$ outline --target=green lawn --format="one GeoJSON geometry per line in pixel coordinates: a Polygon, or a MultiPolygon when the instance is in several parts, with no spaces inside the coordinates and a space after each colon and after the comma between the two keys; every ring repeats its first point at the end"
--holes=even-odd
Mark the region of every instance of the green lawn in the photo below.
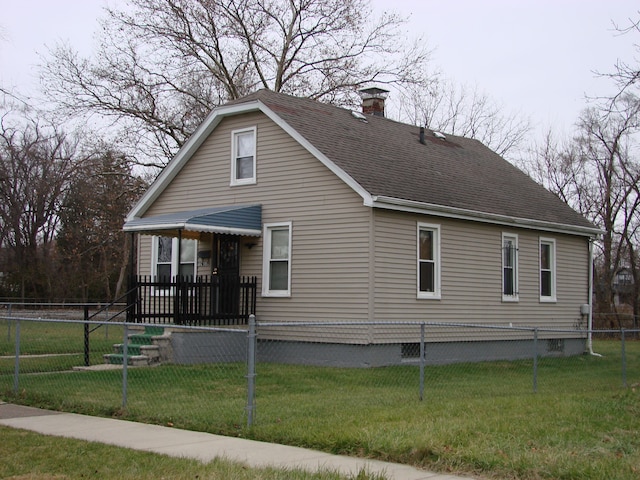
{"type": "Polygon", "coordinates": [[[244,413],[246,401],[246,367],[242,364],[183,366],[165,365],[153,368],[130,369],[127,408],[122,410],[122,372],[67,372],[23,375],[17,397],[11,393],[11,374],[0,375],[0,388],[5,400],[56,409],[99,415],[116,415],[127,419],[308,447],[343,454],[363,456],[410,464],[433,470],[473,474],[502,479],[636,479],[640,477],[640,342],[627,342],[628,389],[622,387],[620,342],[598,341],[593,346],[603,357],[585,355],[571,358],[540,359],[536,394],[532,390],[532,361],[427,366],[424,401],[418,399],[418,367],[412,366],[360,369],[313,367],[258,363],[255,425],[248,430],[244,413]]]}
{"type": "Polygon", "coordinates": [[[0,427],[0,459],[0,479],[48,479],[93,478],[127,480],[154,480],[158,479],[191,480],[195,479],[278,480],[285,478],[291,480],[376,480],[377,476],[369,476],[363,472],[355,478],[343,476],[331,471],[312,473],[299,470],[288,470],[268,468],[249,468],[244,465],[220,459],[204,464],[199,461],[172,457],[77,440],[46,436],[24,431],[0,427]]]}
{"type": "MultiPolygon", "coordinates": [[[[84,325],[79,323],[42,322],[23,321],[20,324],[20,371],[41,373],[68,370],[75,366],[84,365],[84,325]]],[[[111,325],[90,325],[90,335],[89,352],[90,364],[103,363],[102,354],[113,352],[113,344],[123,342],[123,326],[116,324],[111,325]]],[[[13,373],[15,366],[14,358],[10,358],[15,354],[16,321],[0,320],[0,375],[13,373]]]]}
{"type": "MultiPolygon", "coordinates": [[[[62,354],[84,352],[84,325],[80,323],[21,321],[20,326],[20,350],[22,355],[62,354]]],[[[91,324],[89,328],[92,332],[90,334],[90,346],[98,350],[109,350],[114,343],[122,342],[123,336],[123,325],[115,324],[91,324]]],[[[14,355],[17,324],[15,320],[6,320],[0,320],[0,356],[14,355]]]]}

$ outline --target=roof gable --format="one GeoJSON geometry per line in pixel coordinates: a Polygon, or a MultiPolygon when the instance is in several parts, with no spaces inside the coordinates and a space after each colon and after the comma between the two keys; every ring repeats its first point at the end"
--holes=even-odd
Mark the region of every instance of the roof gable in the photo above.
{"type": "Polygon", "coordinates": [[[496,223],[521,225],[592,235],[599,232],[592,224],[555,196],[491,150],[475,140],[448,135],[443,140],[427,129],[421,144],[419,127],[400,123],[382,117],[354,115],[350,110],[266,90],[262,90],[215,109],[187,142],[130,214],[128,220],[142,215],[189,158],[224,117],[252,111],[261,111],[282,128],[362,197],[365,205],[436,214],[496,223]]]}

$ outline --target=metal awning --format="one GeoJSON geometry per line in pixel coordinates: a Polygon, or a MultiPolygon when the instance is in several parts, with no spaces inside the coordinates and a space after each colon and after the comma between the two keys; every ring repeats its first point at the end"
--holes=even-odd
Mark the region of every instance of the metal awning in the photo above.
{"type": "Polygon", "coordinates": [[[209,232],[250,236],[260,236],[262,232],[261,213],[261,205],[233,205],[199,209],[134,219],[127,221],[122,228],[127,232],[137,232],[154,235],[177,236],[179,231],[183,232],[209,232]]]}

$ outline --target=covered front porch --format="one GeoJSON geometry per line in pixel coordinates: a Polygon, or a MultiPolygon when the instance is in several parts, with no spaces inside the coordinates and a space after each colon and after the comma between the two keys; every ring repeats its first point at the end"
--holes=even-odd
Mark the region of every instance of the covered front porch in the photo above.
{"type": "Polygon", "coordinates": [[[249,257],[248,264],[259,265],[258,249],[251,251],[259,242],[261,234],[261,205],[241,205],[193,210],[133,219],[125,222],[124,231],[145,236],[152,242],[148,266],[144,265],[132,254],[127,303],[129,306],[127,316],[129,322],[186,325],[246,325],[250,314],[256,314],[256,296],[258,279],[254,270],[243,268],[242,256],[249,257]]]}
{"type": "Polygon", "coordinates": [[[255,314],[257,278],[220,275],[179,276],[168,278],[134,275],[130,280],[127,321],[139,323],[190,325],[246,325],[250,314],[255,314]]]}

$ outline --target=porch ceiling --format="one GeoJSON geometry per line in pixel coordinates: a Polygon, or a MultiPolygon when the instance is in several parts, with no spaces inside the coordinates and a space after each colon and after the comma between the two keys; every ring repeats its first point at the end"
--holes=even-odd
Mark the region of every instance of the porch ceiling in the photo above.
{"type": "Polygon", "coordinates": [[[176,236],[180,230],[186,233],[185,237],[189,236],[188,232],[209,232],[251,236],[260,236],[262,232],[261,215],[261,205],[232,205],[199,209],[134,219],[126,222],[122,229],[127,232],[137,232],[152,235],[176,236]]]}

